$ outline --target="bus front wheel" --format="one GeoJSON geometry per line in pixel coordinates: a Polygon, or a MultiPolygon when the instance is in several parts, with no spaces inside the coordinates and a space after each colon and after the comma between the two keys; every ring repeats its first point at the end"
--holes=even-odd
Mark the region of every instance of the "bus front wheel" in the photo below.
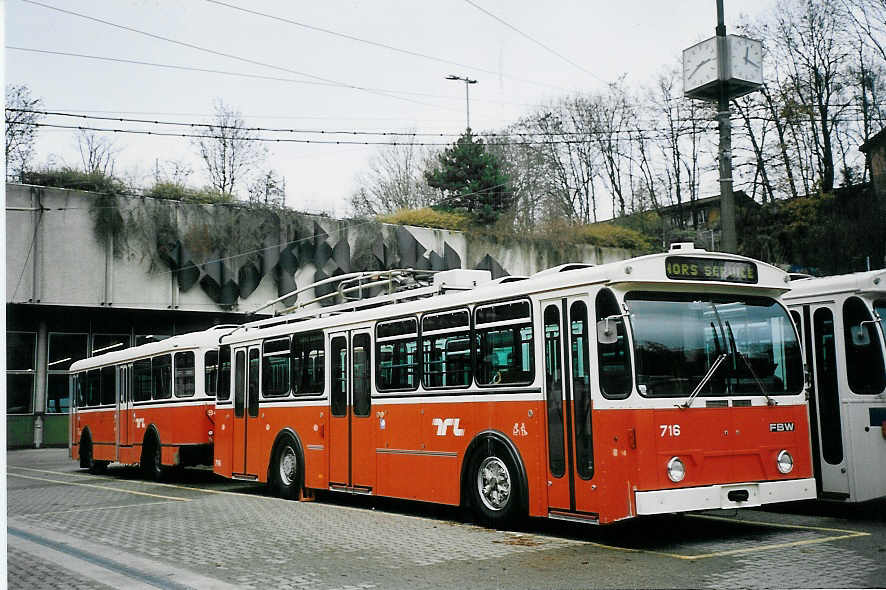
{"type": "Polygon", "coordinates": [[[514,520],[518,515],[520,503],[520,488],[518,472],[509,455],[496,445],[474,455],[470,484],[472,504],[477,515],[483,520],[493,525],[499,525],[514,520]]]}

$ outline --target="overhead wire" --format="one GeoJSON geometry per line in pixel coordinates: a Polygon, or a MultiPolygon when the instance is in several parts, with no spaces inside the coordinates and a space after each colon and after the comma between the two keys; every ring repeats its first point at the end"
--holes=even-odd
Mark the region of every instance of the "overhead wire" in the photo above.
{"type": "MultiPolygon", "coordinates": [[[[5,49],[51,55],[57,55],[77,58],[145,66],[184,71],[191,71],[246,78],[306,85],[333,87],[342,87],[339,83],[295,79],[233,71],[174,64],[167,64],[130,59],[91,55],[87,54],[11,46],[7,45],[5,49]]],[[[390,94],[401,94],[414,96],[452,100],[453,96],[439,94],[400,90],[363,87],[367,90],[390,94]]],[[[495,100],[475,99],[475,102],[482,102],[539,108],[545,106],[540,104],[495,100]]],[[[454,111],[459,109],[445,108],[454,111]]]]}
{"type": "MultiPolygon", "coordinates": [[[[69,112],[8,107],[6,111],[31,113],[50,116],[133,123],[214,129],[235,129],[252,132],[295,133],[329,135],[357,135],[417,137],[460,137],[464,133],[403,131],[328,130],[318,129],[268,127],[249,127],[237,125],[226,125],[214,123],[171,121],[83,114],[69,112]]],[[[650,133],[668,131],[663,127],[638,127],[623,130],[553,131],[541,134],[529,132],[480,132],[475,135],[486,138],[509,137],[525,137],[537,135],[560,136],[583,136],[597,134],[613,134],[626,133],[633,134],[645,132],[650,133]]]]}
{"type": "Polygon", "coordinates": [[[438,108],[444,108],[439,105],[435,105],[396,95],[388,92],[376,90],[358,85],[347,83],[300,71],[212,49],[128,26],[43,3],[36,0],[20,0],[23,2],[106,25],[116,28],[173,44],[190,48],[199,51],[251,64],[269,68],[325,82],[345,88],[385,97],[438,108]]]}
{"type": "MultiPolygon", "coordinates": [[[[320,140],[295,138],[249,137],[236,138],[236,141],[275,143],[317,144],[336,145],[371,145],[394,146],[402,145],[448,147],[451,143],[399,141],[364,141],[341,139],[320,140]]],[[[50,123],[25,122],[24,125],[40,128],[64,129],[152,136],[193,138],[204,139],[223,139],[230,140],[231,136],[193,133],[178,133],[158,131],[107,128],[88,126],[54,124],[50,123]]],[[[586,143],[582,138],[573,140],[538,140],[516,141],[493,141],[489,145],[500,146],[562,145],[586,143]]],[[[656,138],[651,136],[645,136],[635,130],[624,130],[631,138],[652,140],[656,138]]],[[[476,137],[484,137],[479,133],[476,137]]]]}
{"type": "MultiPolygon", "coordinates": [[[[510,29],[554,55],[605,84],[609,85],[611,82],[605,80],[579,64],[545,44],[517,28],[496,15],[480,6],[471,0],[465,0],[466,3],[510,29]]],[[[211,2],[216,0],[207,0],[211,2]]]]}
{"type": "Polygon", "coordinates": [[[502,72],[462,63],[418,52],[397,47],[383,43],[312,25],[287,18],[239,6],[219,0],[205,0],[206,2],[250,14],[289,24],[310,30],[381,48],[406,55],[417,57],[445,64],[502,77],[529,84],[565,91],[565,88],[518,77],[502,72]]]}

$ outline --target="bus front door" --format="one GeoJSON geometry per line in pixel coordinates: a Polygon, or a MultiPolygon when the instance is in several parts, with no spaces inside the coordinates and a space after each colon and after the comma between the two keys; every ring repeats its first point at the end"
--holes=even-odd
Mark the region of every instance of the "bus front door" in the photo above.
{"type": "Polygon", "coordinates": [[[258,439],[261,435],[259,420],[259,403],[261,356],[261,349],[257,346],[237,349],[235,353],[234,377],[235,381],[234,396],[234,411],[232,441],[232,474],[233,478],[257,479],[260,459],[255,453],[250,455],[250,448],[259,449],[258,439]],[[256,439],[256,443],[249,445],[250,437],[256,439]]]}
{"type": "Polygon", "coordinates": [[[371,493],[375,483],[376,464],[375,460],[374,423],[371,417],[372,338],[370,330],[352,330],[330,335],[331,375],[329,455],[330,459],[329,484],[331,489],[361,493],[371,493]]]}
{"type": "Polygon", "coordinates": [[[812,350],[811,359],[806,359],[813,366],[814,382],[814,414],[811,419],[816,421],[819,453],[817,459],[821,490],[821,496],[838,499],[849,497],[849,485],[844,444],[839,386],[840,382],[836,355],[838,347],[834,313],[829,306],[812,307],[811,316],[811,333],[812,350]]]}
{"type": "Polygon", "coordinates": [[[550,513],[568,515],[572,518],[593,520],[591,495],[584,492],[584,488],[591,486],[594,470],[594,461],[592,441],[592,412],[589,359],[589,319],[585,297],[566,297],[542,302],[544,345],[547,441],[548,501],[550,513]]]}

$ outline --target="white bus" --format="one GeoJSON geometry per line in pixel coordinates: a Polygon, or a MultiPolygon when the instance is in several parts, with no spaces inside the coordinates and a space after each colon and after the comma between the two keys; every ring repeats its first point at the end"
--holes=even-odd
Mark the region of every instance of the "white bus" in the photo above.
{"type": "Polygon", "coordinates": [[[798,277],[791,281],[792,290],[783,297],[801,333],[808,367],[813,383],[809,404],[815,474],[819,498],[855,502],[859,502],[886,496],[886,361],[886,269],[867,272],[820,278],[798,277]]]}

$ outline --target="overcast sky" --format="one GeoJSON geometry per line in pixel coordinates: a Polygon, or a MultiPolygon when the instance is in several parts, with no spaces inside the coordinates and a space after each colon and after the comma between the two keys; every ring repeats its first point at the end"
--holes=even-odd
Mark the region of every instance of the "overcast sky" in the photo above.
{"type": "MultiPolygon", "coordinates": [[[[683,48],[714,34],[715,0],[638,0],[631,2],[604,0],[326,0],[322,1],[224,0],[228,4],[404,50],[400,52],[243,11],[206,0],[38,0],[43,4],[148,33],[155,38],[22,0],[6,0],[6,82],[27,85],[49,110],[188,122],[209,120],[216,98],[241,111],[249,126],[346,131],[414,131],[432,133],[460,133],[465,127],[464,83],[444,80],[447,74],[467,75],[480,81],[470,87],[471,128],[486,131],[506,126],[538,105],[570,93],[593,91],[624,74],[632,87],[647,83],[665,66],[676,64],[683,48]],[[13,47],[283,78],[291,81],[267,80],[24,51],[13,47]],[[185,44],[235,56],[225,58],[185,44]]],[[[347,200],[378,146],[269,143],[269,164],[287,178],[287,205],[298,209],[343,215],[348,211],[347,200]]],[[[194,168],[193,185],[206,182],[195,149],[188,139],[116,134],[119,170],[147,182],[156,158],[186,160],[194,168]]],[[[41,128],[37,160],[42,163],[53,153],[59,163],[79,165],[74,131],[41,128]]],[[[727,30],[743,14],[754,18],[772,6],[772,0],[726,0],[727,30]]],[[[91,120],[95,127],[158,130],[153,126],[91,120]]],[[[53,118],[50,122],[75,125],[76,119],[53,118]]],[[[383,137],[358,136],[361,141],[384,141],[383,137]]],[[[307,134],[291,134],[297,138],[325,139],[307,134]]]]}

